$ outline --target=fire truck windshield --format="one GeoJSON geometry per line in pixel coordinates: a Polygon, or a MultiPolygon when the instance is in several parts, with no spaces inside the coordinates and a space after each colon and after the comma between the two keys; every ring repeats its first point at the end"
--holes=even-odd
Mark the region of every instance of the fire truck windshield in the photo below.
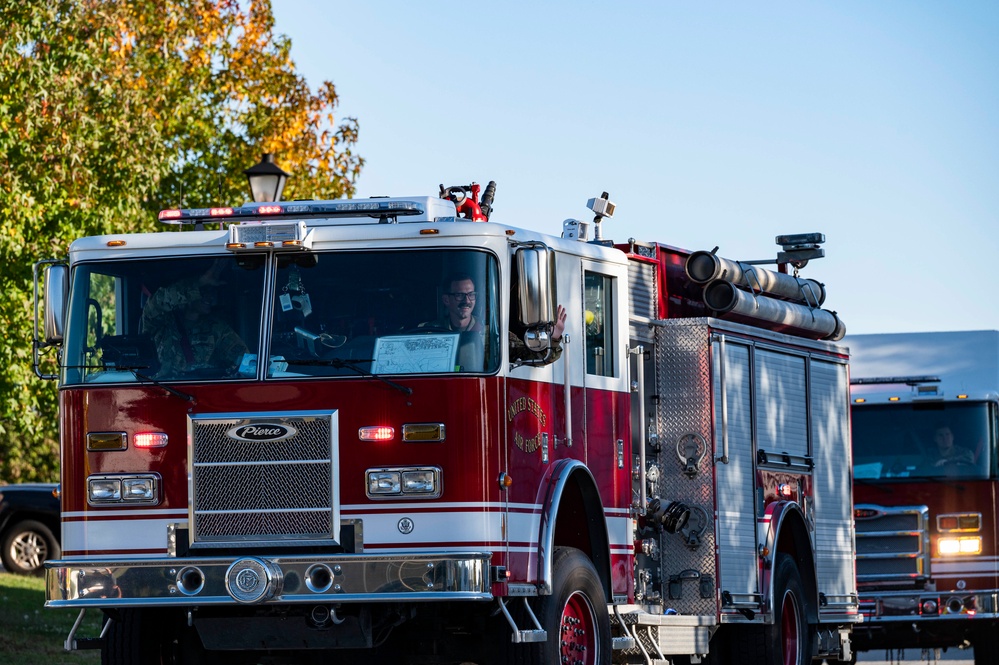
{"type": "Polygon", "coordinates": [[[914,479],[984,479],[994,472],[996,443],[994,417],[988,403],[978,402],[854,406],[852,413],[852,425],[854,476],[857,480],[914,479]]]}
{"type": "Polygon", "coordinates": [[[463,250],[392,251],[336,252],[287,255],[277,263],[268,377],[279,378],[371,374],[401,374],[496,371],[499,364],[498,276],[495,258],[486,252],[463,250]]]}
{"type": "Polygon", "coordinates": [[[68,314],[63,375],[63,383],[96,383],[238,378],[247,376],[244,360],[257,351],[260,341],[260,322],[264,299],[265,255],[228,256],[150,259],[80,264],[75,267],[68,314]]]}
{"type": "Polygon", "coordinates": [[[268,357],[267,378],[281,379],[302,377],[497,371],[500,360],[498,306],[499,282],[496,258],[482,251],[443,249],[418,251],[373,251],[169,258],[82,263],[74,268],[63,361],[63,383],[130,383],[147,381],[250,380],[258,376],[257,357],[268,357]],[[265,283],[274,285],[266,294],[265,283]]]}

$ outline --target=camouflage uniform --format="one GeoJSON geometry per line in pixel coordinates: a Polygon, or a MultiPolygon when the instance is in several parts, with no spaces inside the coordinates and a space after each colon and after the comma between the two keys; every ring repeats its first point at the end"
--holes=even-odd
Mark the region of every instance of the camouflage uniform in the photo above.
{"type": "MultiPolygon", "coordinates": [[[[545,352],[538,352],[530,350],[526,345],[520,336],[511,331],[509,334],[510,358],[510,362],[524,361],[545,360],[545,352]]],[[[556,361],[561,357],[562,351],[561,340],[551,342],[551,354],[544,364],[549,364],[556,361]]]]}
{"type": "Polygon", "coordinates": [[[201,306],[202,292],[197,278],[190,278],[157,290],[144,307],[141,322],[143,332],[150,335],[155,344],[161,366],[156,377],[167,377],[202,368],[217,368],[220,375],[232,369],[248,349],[236,332],[226,323],[212,314],[200,314],[197,319],[188,319],[185,314],[189,308],[201,306]]]}

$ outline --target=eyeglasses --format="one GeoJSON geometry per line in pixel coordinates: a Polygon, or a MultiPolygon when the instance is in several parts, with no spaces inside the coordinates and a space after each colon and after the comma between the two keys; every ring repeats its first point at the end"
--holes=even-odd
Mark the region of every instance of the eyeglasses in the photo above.
{"type": "Polygon", "coordinates": [[[473,291],[471,292],[454,292],[445,294],[455,299],[459,302],[463,302],[465,301],[472,302],[476,301],[477,293],[473,291]]]}

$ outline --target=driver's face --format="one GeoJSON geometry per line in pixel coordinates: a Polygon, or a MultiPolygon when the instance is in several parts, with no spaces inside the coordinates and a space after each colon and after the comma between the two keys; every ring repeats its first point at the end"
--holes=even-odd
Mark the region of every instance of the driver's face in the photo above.
{"type": "Polygon", "coordinates": [[[451,283],[449,292],[443,296],[444,304],[447,309],[452,322],[467,321],[471,315],[472,310],[475,304],[474,294],[474,283],[470,280],[455,281],[451,283]]]}
{"type": "Polygon", "coordinates": [[[934,439],[939,451],[944,452],[949,451],[953,445],[953,435],[951,431],[947,426],[936,430],[934,437],[934,439]]]}

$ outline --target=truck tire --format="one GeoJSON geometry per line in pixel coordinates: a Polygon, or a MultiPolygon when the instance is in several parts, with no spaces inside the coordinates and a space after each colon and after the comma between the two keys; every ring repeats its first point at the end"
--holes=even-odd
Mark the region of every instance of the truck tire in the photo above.
{"type": "Polygon", "coordinates": [[[753,665],[808,665],[811,661],[811,630],[806,620],[804,588],[796,563],[788,554],[779,553],[776,558],[774,569],[774,622],[770,625],[739,626],[731,646],[733,655],[741,662],[753,665]]]}
{"type": "Polygon", "coordinates": [[[552,595],[540,597],[537,607],[537,618],[548,635],[547,642],[534,645],[533,662],[539,664],[608,665],[611,661],[611,637],[607,603],[602,583],[591,560],[578,549],[560,546],[554,552],[552,595]]]}
{"type": "MultiPolygon", "coordinates": [[[[106,614],[107,628],[101,644],[101,665],[166,665],[170,664],[201,665],[207,662],[206,653],[194,630],[180,624],[180,615],[160,610],[120,609],[106,614]]],[[[216,658],[215,663],[224,661],[216,658]]]]}
{"type": "Polygon", "coordinates": [[[155,664],[164,662],[161,657],[160,639],[149,628],[149,617],[145,611],[136,609],[120,609],[112,615],[106,615],[107,624],[101,647],[101,665],[137,665],[141,663],[155,664]]]}
{"type": "Polygon", "coordinates": [[[999,660],[999,634],[992,630],[983,630],[975,634],[972,639],[974,661],[974,665],[995,665],[999,660]]]}
{"type": "Polygon", "coordinates": [[[47,526],[35,520],[24,520],[15,524],[4,533],[2,540],[2,551],[0,551],[0,558],[5,569],[9,572],[23,574],[41,575],[44,570],[43,563],[47,560],[61,556],[58,541],[47,526]]]}

